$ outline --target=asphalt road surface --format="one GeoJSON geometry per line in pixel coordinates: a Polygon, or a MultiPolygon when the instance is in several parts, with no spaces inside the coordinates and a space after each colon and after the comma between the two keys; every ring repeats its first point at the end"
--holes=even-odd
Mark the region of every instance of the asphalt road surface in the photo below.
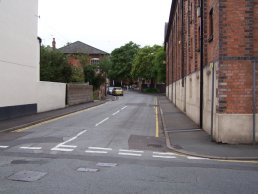
{"type": "Polygon", "coordinates": [[[254,161],[226,161],[210,160],[181,155],[169,151],[166,147],[160,119],[156,111],[157,104],[155,96],[130,92],[116,100],[110,101],[102,105],[39,124],[34,126],[6,133],[0,133],[0,193],[16,194],[45,193],[71,194],[88,193],[100,194],[141,193],[151,194],[180,193],[194,193],[198,194],[215,193],[258,193],[258,164],[254,161]]]}

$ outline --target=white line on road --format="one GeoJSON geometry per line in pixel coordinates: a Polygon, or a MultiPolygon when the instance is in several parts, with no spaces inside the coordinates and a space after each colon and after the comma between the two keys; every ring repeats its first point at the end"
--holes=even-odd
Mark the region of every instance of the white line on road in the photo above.
{"type": "Polygon", "coordinates": [[[102,150],[111,151],[112,151],[112,148],[108,148],[96,147],[88,147],[88,149],[102,150]]]}
{"type": "Polygon", "coordinates": [[[109,152],[105,151],[97,151],[89,150],[84,151],[87,153],[92,153],[103,154],[107,154],[109,152]]]}
{"type": "Polygon", "coordinates": [[[196,160],[208,160],[206,158],[196,157],[188,156],[187,159],[196,160]]]}
{"type": "Polygon", "coordinates": [[[119,152],[126,152],[139,153],[144,153],[144,151],[136,150],[131,150],[119,149],[119,152]]]}
{"type": "Polygon", "coordinates": [[[142,156],[142,154],[132,153],[123,153],[119,152],[118,155],[122,155],[133,156],[138,156],[138,157],[142,156]]]}
{"type": "Polygon", "coordinates": [[[120,112],[119,110],[117,111],[116,112],[112,114],[114,116],[120,112]]]}
{"type": "Polygon", "coordinates": [[[61,145],[61,147],[72,148],[77,148],[77,146],[75,145],[61,145]]]}
{"type": "Polygon", "coordinates": [[[127,106],[123,106],[125,107],[121,108],[121,110],[125,110],[123,109],[127,108],[127,106]]]}
{"type": "Polygon", "coordinates": [[[80,136],[86,132],[88,131],[86,130],[84,130],[82,131],[75,136],[60,144],[63,146],[63,145],[76,139],[80,136]]]}
{"type": "Polygon", "coordinates": [[[177,155],[175,153],[165,152],[153,152],[153,155],[168,155],[172,156],[177,155]]]}
{"type": "Polygon", "coordinates": [[[73,149],[69,149],[63,148],[55,147],[50,150],[55,151],[60,151],[69,152],[75,150],[73,149]]]}
{"type": "Polygon", "coordinates": [[[20,147],[20,149],[24,149],[35,150],[41,150],[43,148],[41,147],[30,147],[22,146],[24,147],[20,147]]]}
{"type": "Polygon", "coordinates": [[[95,125],[96,126],[100,125],[101,124],[109,119],[109,117],[106,118],[95,125]]]}
{"type": "Polygon", "coordinates": [[[0,146],[0,148],[8,148],[10,146],[0,146]]]}
{"type": "Polygon", "coordinates": [[[171,159],[175,159],[177,157],[173,156],[168,156],[156,155],[151,156],[154,158],[160,158],[171,159]]]}
{"type": "Polygon", "coordinates": [[[78,146],[72,145],[64,145],[67,143],[72,141],[76,139],[80,136],[86,132],[88,131],[86,130],[84,130],[80,132],[75,136],[71,138],[66,141],[59,144],[50,150],[57,151],[72,151],[75,149],[68,149],[62,147],[65,147],[75,148],[78,146]]]}

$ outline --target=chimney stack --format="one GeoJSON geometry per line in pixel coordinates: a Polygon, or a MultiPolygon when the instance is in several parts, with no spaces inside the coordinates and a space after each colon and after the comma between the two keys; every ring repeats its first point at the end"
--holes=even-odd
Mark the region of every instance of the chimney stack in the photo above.
{"type": "Polygon", "coordinates": [[[52,45],[52,49],[55,50],[56,48],[56,43],[55,38],[53,38],[52,45]]]}

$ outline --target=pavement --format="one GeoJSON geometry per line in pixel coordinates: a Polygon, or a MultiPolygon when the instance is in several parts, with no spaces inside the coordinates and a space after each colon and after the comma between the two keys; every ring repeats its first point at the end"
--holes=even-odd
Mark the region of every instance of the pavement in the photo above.
{"type": "Polygon", "coordinates": [[[0,121],[0,133],[3,132],[7,132],[22,128],[28,127],[39,123],[53,119],[70,114],[76,112],[80,111],[96,106],[100,105],[104,103],[109,99],[105,100],[100,100],[86,103],[72,106],[68,106],[64,108],[59,109],[40,113],[35,114],[22,117],[20,117],[8,120],[0,121]]]}
{"type": "Polygon", "coordinates": [[[168,148],[174,151],[179,153],[193,156],[213,159],[230,160],[258,160],[258,145],[233,145],[218,143],[211,141],[211,137],[203,130],[189,118],[172,103],[168,100],[166,96],[158,96],[158,100],[161,114],[162,121],[166,138],[166,143],[168,148]]]}

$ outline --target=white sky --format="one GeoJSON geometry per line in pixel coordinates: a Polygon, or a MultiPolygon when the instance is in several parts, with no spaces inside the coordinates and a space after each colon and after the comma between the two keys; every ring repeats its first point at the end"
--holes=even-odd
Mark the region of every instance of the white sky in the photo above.
{"type": "Polygon", "coordinates": [[[56,38],[57,48],[64,46],[68,42],[82,41],[83,42],[97,48],[110,53],[115,49],[131,41],[135,42],[141,46],[152,45],[157,44],[162,45],[164,41],[164,30],[165,22],[168,22],[170,9],[172,0],[39,0],[39,30],[38,34],[42,39],[44,45],[51,45],[52,38],[56,38]]]}

